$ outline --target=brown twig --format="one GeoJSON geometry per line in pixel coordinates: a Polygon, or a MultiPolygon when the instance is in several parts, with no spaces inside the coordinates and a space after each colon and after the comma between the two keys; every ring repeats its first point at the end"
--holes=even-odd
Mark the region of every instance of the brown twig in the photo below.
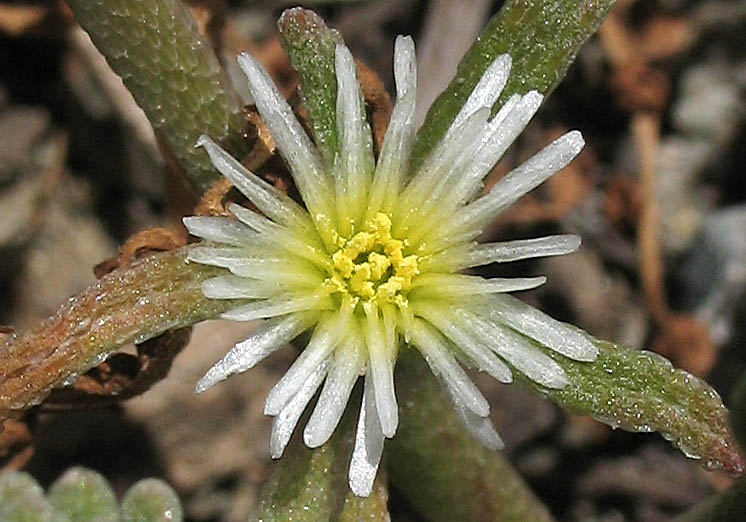
{"type": "Polygon", "coordinates": [[[140,395],[149,389],[156,383],[167,376],[174,359],[188,343],[192,328],[183,328],[170,331],[137,346],[137,356],[122,353],[116,354],[100,365],[78,378],[72,387],[54,390],[41,406],[43,410],[75,409],[107,406],[140,395]]]}
{"type": "Polygon", "coordinates": [[[664,272],[660,241],[660,211],[656,191],[657,161],[660,137],[660,121],[658,115],[640,111],[633,116],[632,129],[638,151],[640,192],[642,205],[637,228],[637,237],[640,259],[640,273],[647,306],[653,319],[661,325],[670,317],[664,289],[664,272]]]}

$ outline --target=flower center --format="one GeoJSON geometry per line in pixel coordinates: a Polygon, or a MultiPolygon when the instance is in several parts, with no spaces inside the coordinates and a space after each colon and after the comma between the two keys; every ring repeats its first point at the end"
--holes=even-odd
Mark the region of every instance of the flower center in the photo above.
{"type": "Polygon", "coordinates": [[[399,304],[405,300],[405,293],[411,288],[412,278],[419,273],[417,255],[403,256],[404,241],[391,237],[391,220],[385,213],[378,213],[375,218],[366,223],[363,231],[356,233],[349,239],[341,241],[340,249],[332,255],[334,272],[329,280],[337,292],[348,293],[363,300],[394,303],[399,304]]]}

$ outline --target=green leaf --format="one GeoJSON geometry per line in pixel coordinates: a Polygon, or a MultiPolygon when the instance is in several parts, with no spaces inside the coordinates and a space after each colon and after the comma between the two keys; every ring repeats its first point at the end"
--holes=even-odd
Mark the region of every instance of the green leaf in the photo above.
{"type": "Polygon", "coordinates": [[[120,522],[120,510],[113,491],[104,477],[94,471],[78,467],[69,469],[49,488],[48,499],[57,514],[64,516],[66,520],[77,522],[120,522]]]}
{"type": "Polygon", "coordinates": [[[302,417],[294,436],[281,459],[276,463],[274,473],[264,488],[252,520],[260,520],[264,522],[284,522],[290,520],[298,522],[355,522],[364,520],[372,522],[386,522],[390,520],[387,509],[387,490],[379,472],[372,494],[366,498],[355,497],[349,489],[347,475],[354,438],[358,408],[351,406],[360,404],[360,393],[355,393],[340,423],[330,441],[315,449],[309,449],[302,442],[300,434],[308,416],[302,417]]]}
{"type": "Polygon", "coordinates": [[[123,522],[183,522],[183,511],[178,496],[170,486],[162,480],[152,478],[141,480],[131,487],[124,496],[122,503],[123,522]]]}
{"type": "Polygon", "coordinates": [[[388,511],[388,489],[386,485],[385,473],[381,468],[375,480],[373,490],[369,496],[365,498],[357,497],[349,491],[345,495],[342,511],[338,518],[338,522],[358,522],[362,521],[377,522],[390,522],[390,517],[388,511]]]}
{"type": "Polygon", "coordinates": [[[400,352],[396,373],[396,385],[400,415],[400,424],[395,437],[385,443],[386,463],[392,485],[423,518],[431,522],[510,522],[528,521],[537,522],[553,520],[547,509],[534,495],[508,461],[500,453],[484,449],[466,432],[440,387],[419,355],[413,349],[405,349],[400,352]]]}
{"type": "Polygon", "coordinates": [[[302,100],[308,112],[308,118],[311,123],[311,130],[317,146],[328,165],[332,164],[339,147],[336,123],[336,100],[337,88],[335,72],[335,49],[337,44],[342,42],[341,36],[334,30],[328,28],[321,17],[312,11],[300,8],[293,8],[285,11],[277,23],[282,43],[293,67],[299,74],[302,100]]]}
{"type": "Polygon", "coordinates": [[[292,519],[301,522],[318,522],[331,520],[336,508],[334,489],[334,477],[340,473],[335,469],[336,448],[334,443],[328,443],[314,450],[308,449],[297,438],[287,447],[285,456],[277,463],[272,477],[265,486],[259,502],[258,508],[253,518],[265,522],[280,522],[292,519]]]}
{"type": "Polygon", "coordinates": [[[10,337],[0,351],[0,422],[6,417],[40,403],[53,388],[88,370],[125,344],[133,342],[139,343],[172,329],[188,326],[196,322],[214,317],[236,303],[225,300],[209,300],[202,294],[201,285],[204,280],[226,271],[194,263],[188,264],[185,260],[190,247],[179,249],[147,256],[126,267],[113,271],[61,306],[57,313],[35,328],[10,337]]]}
{"type": "Polygon", "coordinates": [[[615,0],[582,1],[574,0],[508,0],[499,13],[493,17],[459,64],[456,75],[444,92],[438,97],[429,110],[425,121],[418,133],[412,157],[412,172],[417,167],[443,136],[463,104],[490,63],[499,55],[509,52],[513,61],[510,79],[496,104],[498,108],[509,96],[535,89],[546,95],[561,81],[581,46],[597,29],[615,0]]]}
{"type": "Polygon", "coordinates": [[[193,18],[182,0],[68,0],[68,4],[78,20],[111,67],[122,79],[140,107],[144,110],[158,137],[168,148],[195,187],[202,192],[219,178],[205,152],[194,147],[198,138],[203,132],[222,143],[233,155],[240,158],[246,154],[247,148],[242,138],[245,122],[241,115],[239,102],[228,83],[212,48],[198,33],[193,18]]]}
{"type": "Polygon", "coordinates": [[[652,352],[632,350],[609,342],[594,340],[600,352],[598,358],[592,363],[574,361],[536,344],[536,346],[559,363],[567,374],[570,384],[560,390],[548,390],[524,378],[525,382],[563,408],[571,412],[590,416],[613,427],[631,431],[658,432],[688,457],[701,460],[708,468],[722,468],[735,474],[744,470],[744,459],[729,427],[727,410],[717,392],[702,380],[682,370],[673,368],[668,360],[652,352]]]}
{"type": "Polygon", "coordinates": [[[51,507],[45,498],[43,489],[28,473],[11,471],[0,475],[0,520],[7,522],[56,522],[51,507]]]}

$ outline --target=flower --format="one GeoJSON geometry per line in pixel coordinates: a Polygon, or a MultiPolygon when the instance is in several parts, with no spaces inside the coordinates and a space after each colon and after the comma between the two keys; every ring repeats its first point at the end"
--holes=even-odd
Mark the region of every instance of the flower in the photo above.
{"type": "Polygon", "coordinates": [[[546,388],[561,388],[569,382],[561,366],[537,348],[537,343],[577,361],[593,361],[598,351],[588,337],[505,293],[539,287],[546,278],[485,278],[460,272],[491,263],[570,253],[578,248],[581,240],[572,234],[479,245],[475,240],[497,214],[573,160],[585,143],[576,130],[557,139],[482,194],[482,181],[540,106],[542,95],[535,91],[510,97],[493,118],[490,112],[509,76],[511,56],[500,55],[487,69],[446,134],[416,172],[407,171],[414,137],[416,74],[414,44],[410,37],[398,37],[395,46],[396,102],[377,163],[374,158],[371,137],[352,54],[342,43],[336,47],[335,62],[337,82],[336,119],[341,152],[327,165],[264,69],[247,53],[238,57],[259,111],[290,170],[305,208],[252,173],[206,136],[199,138],[217,170],[248,198],[258,212],[233,204],[228,207],[234,217],[188,217],[183,220],[190,233],[206,242],[191,249],[187,260],[226,268],[232,273],[207,280],[202,289],[207,298],[241,300],[222,317],[239,321],[266,320],[250,337],[234,346],[196,385],[199,393],[230,376],[247,370],[305,331],[312,331],[306,347],[267,396],[264,413],[275,417],[270,442],[271,456],[279,459],[309,401],[325,383],[302,435],[307,446],[318,447],[328,440],[338,424],[358,376],[366,377],[349,475],[351,490],[359,496],[370,494],[386,437],[394,437],[399,418],[393,376],[400,344],[417,348],[445,387],[460,418],[479,443],[497,450],[503,444],[488,419],[489,405],[462,368],[462,364],[484,371],[502,383],[510,383],[515,370],[546,388]]]}

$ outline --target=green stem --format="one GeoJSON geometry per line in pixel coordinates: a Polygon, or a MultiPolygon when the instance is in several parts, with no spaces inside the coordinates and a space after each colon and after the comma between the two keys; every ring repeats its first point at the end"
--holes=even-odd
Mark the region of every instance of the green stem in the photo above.
{"type": "Polygon", "coordinates": [[[337,89],[335,71],[335,48],[338,43],[342,43],[342,39],[336,31],[327,27],[322,18],[312,11],[300,8],[286,10],[278,21],[278,28],[283,46],[290,60],[292,66],[300,75],[300,91],[304,105],[308,111],[308,118],[317,147],[328,165],[332,165],[339,148],[336,123],[336,99],[337,89]]]}
{"type": "Polygon", "coordinates": [[[548,389],[536,384],[515,372],[520,380],[564,409],[573,413],[590,416],[615,428],[643,432],[657,431],[689,457],[699,459],[707,468],[721,468],[732,473],[742,473],[745,464],[743,455],[729,426],[727,410],[717,392],[704,381],[680,369],[674,368],[669,361],[657,354],[643,350],[633,350],[610,342],[594,340],[599,350],[599,357],[593,362],[578,362],[562,356],[536,343],[535,348],[543,351],[560,365],[568,376],[569,384],[561,389],[548,389]]]}

